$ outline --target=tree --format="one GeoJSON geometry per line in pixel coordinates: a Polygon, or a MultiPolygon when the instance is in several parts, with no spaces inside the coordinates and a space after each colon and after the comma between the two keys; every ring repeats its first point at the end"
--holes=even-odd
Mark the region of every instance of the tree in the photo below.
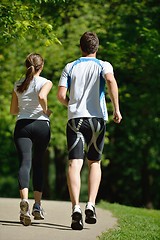
{"type": "Polygon", "coordinates": [[[26,0],[24,1],[20,0],[12,1],[12,2],[8,0],[2,0],[0,4],[0,28],[1,32],[0,41],[7,43],[7,42],[17,40],[21,38],[25,38],[28,33],[33,40],[34,35],[34,39],[38,40],[39,39],[43,39],[45,44],[47,45],[51,44],[56,41],[60,42],[57,38],[54,33],[54,28],[52,24],[48,23],[44,17],[43,18],[42,4],[52,2],[52,7],[56,6],[60,4],[64,4],[65,0],[26,0]]]}
{"type": "Polygon", "coordinates": [[[107,53],[109,58],[115,63],[116,74],[120,88],[120,97],[123,119],[121,126],[114,126],[110,123],[111,132],[109,136],[110,140],[106,149],[106,155],[109,149],[109,155],[110,163],[105,170],[104,178],[109,181],[103,182],[105,190],[109,184],[109,190],[105,193],[103,192],[104,196],[113,201],[138,206],[155,207],[159,207],[159,196],[155,189],[159,189],[159,180],[157,177],[160,170],[160,161],[158,144],[160,136],[158,132],[159,126],[159,120],[158,113],[160,112],[158,80],[160,76],[158,69],[159,61],[159,45],[160,35],[158,21],[160,10],[155,1],[144,1],[140,2],[134,1],[131,3],[119,1],[110,1],[111,4],[108,7],[108,11],[112,11],[115,17],[114,19],[108,14],[109,18],[108,33],[107,53]],[[123,169],[123,171],[116,171],[119,169],[123,169]],[[154,22],[152,20],[154,15],[154,22]]]}

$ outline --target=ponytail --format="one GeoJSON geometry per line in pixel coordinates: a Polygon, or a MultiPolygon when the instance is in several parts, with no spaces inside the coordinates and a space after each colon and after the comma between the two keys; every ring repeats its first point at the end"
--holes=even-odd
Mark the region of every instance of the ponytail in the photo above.
{"type": "Polygon", "coordinates": [[[22,93],[26,90],[27,90],[28,87],[30,83],[34,76],[35,72],[34,68],[35,67],[31,66],[27,69],[25,79],[24,80],[20,86],[17,86],[17,92],[22,93]]]}
{"type": "Polygon", "coordinates": [[[25,64],[27,69],[26,71],[25,78],[21,85],[17,86],[17,92],[22,93],[26,90],[28,89],[30,83],[34,77],[34,76],[40,69],[41,68],[43,67],[44,61],[42,57],[41,58],[40,54],[29,54],[26,59],[25,64]]]}

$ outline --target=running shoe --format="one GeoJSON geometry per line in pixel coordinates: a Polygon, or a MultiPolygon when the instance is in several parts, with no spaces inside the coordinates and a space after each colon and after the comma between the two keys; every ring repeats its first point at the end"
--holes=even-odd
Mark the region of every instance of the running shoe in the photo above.
{"type": "Polygon", "coordinates": [[[74,230],[81,230],[83,229],[83,225],[82,212],[80,208],[80,206],[76,205],[73,209],[72,215],[72,219],[71,228],[74,230]]]}
{"type": "Polygon", "coordinates": [[[44,211],[42,207],[41,207],[39,203],[34,203],[32,211],[32,215],[34,216],[34,220],[44,220],[44,211]]]}
{"type": "Polygon", "coordinates": [[[85,213],[86,217],[85,218],[85,222],[88,224],[95,224],[97,222],[97,218],[95,210],[95,206],[91,203],[89,201],[86,205],[85,209],[85,213]]]}
{"type": "Polygon", "coordinates": [[[22,200],[20,203],[20,222],[25,226],[29,226],[31,223],[31,216],[29,208],[29,204],[27,200],[22,200]]]}

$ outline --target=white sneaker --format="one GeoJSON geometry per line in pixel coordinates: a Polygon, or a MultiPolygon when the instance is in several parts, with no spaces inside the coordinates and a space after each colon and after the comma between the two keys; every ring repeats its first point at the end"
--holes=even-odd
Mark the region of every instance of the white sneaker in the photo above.
{"type": "Polygon", "coordinates": [[[41,207],[39,203],[34,203],[32,211],[32,215],[33,215],[35,220],[44,220],[44,211],[42,207],[41,207]]]}
{"type": "Polygon", "coordinates": [[[29,202],[26,200],[22,200],[20,203],[20,221],[23,225],[27,226],[31,224],[31,217],[29,207],[29,202]]]}
{"type": "Polygon", "coordinates": [[[89,224],[95,224],[97,222],[97,218],[95,210],[95,206],[91,203],[89,201],[86,205],[85,209],[85,213],[86,217],[85,218],[85,222],[89,224]]]}
{"type": "Polygon", "coordinates": [[[75,205],[73,209],[72,215],[72,219],[71,228],[74,230],[82,230],[83,228],[83,224],[82,213],[81,209],[79,205],[75,205]]]}

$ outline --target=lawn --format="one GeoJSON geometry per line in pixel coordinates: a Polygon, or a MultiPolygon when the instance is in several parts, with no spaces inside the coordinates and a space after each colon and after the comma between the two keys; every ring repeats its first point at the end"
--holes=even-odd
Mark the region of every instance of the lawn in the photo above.
{"type": "Polygon", "coordinates": [[[114,217],[118,218],[118,224],[116,228],[115,229],[111,229],[108,231],[102,234],[99,238],[101,240],[160,240],[160,210],[151,210],[140,208],[130,207],[118,204],[112,204],[102,201],[97,205],[100,207],[111,211],[114,217]]]}

